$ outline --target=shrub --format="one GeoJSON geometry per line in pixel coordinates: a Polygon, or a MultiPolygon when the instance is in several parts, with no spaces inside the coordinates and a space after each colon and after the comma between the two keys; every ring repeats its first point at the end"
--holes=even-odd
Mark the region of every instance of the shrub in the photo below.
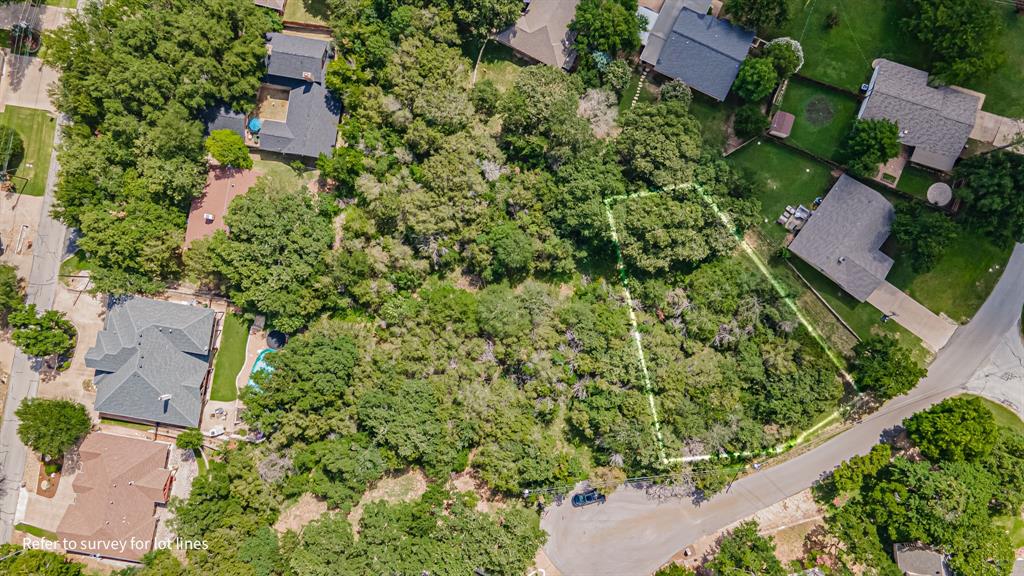
{"type": "Polygon", "coordinates": [[[221,164],[230,167],[247,169],[253,167],[253,161],[242,137],[233,131],[225,129],[212,131],[205,142],[205,148],[210,155],[221,164]]]}
{"type": "Polygon", "coordinates": [[[847,164],[851,172],[866,177],[873,177],[879,165],[898,155],[900,150],[899,131],[898,125],[883,118],[873,120],[860,120],[856,121],[845,142],[845,152],[847,164]]]}
{"type": "Polygon", "coordinates": [[[761,110],[760,105],[752,103],[748,103],[738,109],[734,118],[734,130],[737,136],[744,139],[750,138],[758,135],[764,132],[769,127],[770,123],[769,119],[761,110]]]}
{"type": "Polygon", "coordinates": [[[176,447],[183,450],[196,450],[202,447],[204,439],[202,432],[199,429],[193,428],[181,432],[177,437],[175,443],[176,447]]]}
{"type": "Polygon", "coordinates": [[[682,102],[688,109],[693,97],[691,88],[681,80],[675,79],[665,84],[661,87],[660,96],[661,100],[667,101],[682,102]]]}
{"type": "Polygon", "coordinates": [[[476,83],[472,88],[470,96],[471,102],[476,112],[482,115],[491,116],[496,112],[497,106],[500,96],[500,92],[491,80],[487,79],[476,83]]]}
{"type": "Polygon", "coordinates": [[[623,91],[629,83],[632,74],[632,70],[629,64],[623,60],[615,60],[608,65],[604,71],[604,78],[606,83],[617,93],[621,95],[623,91]]]}
{"type": "Polygon", "coordinates": [[[771,59],[780,77],[785,78],[800,70],[804,63],[804,57],[802,47],[796,40],[789,38],[778,38],[768,43],[765,52],[766,56],[771,59]]]}
{"type": "Polygon", "coordinates": [[[826,17],[825,22],[826,29],[830,30],[838,27],[841,21],[839,11],[834,5],[826,17]]]}

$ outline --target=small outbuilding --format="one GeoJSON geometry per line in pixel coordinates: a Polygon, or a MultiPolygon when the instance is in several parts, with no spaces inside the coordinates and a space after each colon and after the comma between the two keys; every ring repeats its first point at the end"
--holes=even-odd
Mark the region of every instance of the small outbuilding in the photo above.
{"type": "Polygon", "coordinates": [[[947,563],[946,555],[940,551],[930,546],[922,544],[895,544],[893,554],[895,562],[904,575],[909,576],[952,576],[952,572],[947,563]]]}
{"type": "Polygon", "coordinates": [[[790,113],[782,111],[778,111],[773,118],[769,132],[770,135],[782,139],[789,137],[791,133],[795,120],[795,116],[790,113]]]}

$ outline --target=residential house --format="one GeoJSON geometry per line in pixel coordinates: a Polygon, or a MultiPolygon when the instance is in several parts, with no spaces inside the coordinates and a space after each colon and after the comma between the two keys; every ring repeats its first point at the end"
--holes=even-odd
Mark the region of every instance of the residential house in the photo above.
{"type": "Polygon", "coordinates": [[[194,241],[210,236],[217,230],[228,231],[224,218],[232,199],[244,194],[255,184],[261,173],[255,170],[238,169],[220,166],[214,166],[209,171],[206,185],[202,194],[192,200],[186,226],[184,248],[188,249],[194,241]]]}
{"type": "Polygon", "coordinates": [[[522,57],[554,67],[569,70],[575,65],[577,54],[573,47],[574,35],[568,28],[575,16],[576,7],[580,0],[532,0],[526,4],[526,9],[514,25],[494,36],[497,41],[511,48],[522,57]]]}
{"type": "Polygon", "coordinates": [[[725,100],[754,39],[753,32],[709,14],[711,0],[665,0],[654,24],[650,29],[640,60],[658,73],[669,78],[681,80],[692,88],[719,101],[725,100]]]}
{"type": "Polygon", "coordinates": [[[307,158],[317,158],[321,154],[329,154],[336,144],[342,104],[324,85],[327,65],[331,58],[331,44],[325,40],[283,33],[269,33],[267,39],[266,74],[257,96],[257,109],[248,116],[222,106],[208,110],[204,118],[207,130],[228,129],[241,135],[251,147],[259,150],[307,158]]]}
{"type": "Polygon", "coordinates": [[[905,576],[953,576],[952,572],[948,565],[945,554],[929,546],[921,544],[895,544],[893,554],[896,564],[905,576]]]}
{"type": "Polygon", "coordinates": [[[890,233],[895,214],[892,204],[879,193],[844,174],[839,179],[824,198],[819,207],[813,212],[789,246],[790,251],[826,276],[857,300],[863,303],[883,282],[895,262],[880,250],[890,233]]]}
{"type": "Polygon", "coordinates": [[[67,551],[138,563],[152,548],[157,524],[156,507],[167,503],[173,479],[168,467],[169,444],[105,433],[92,433],[86,437],[78,449],[79,461],[77,473],[65,479],[73,481],[74,502],[67,508],[56,530],[67,551]]]}
{"type": "Polygon", "coordinates": [[[133,298],[116,304],[107,312],[104,329],[98,334],[95,346],[86,353],[86,366],[96,369],[95,381],[96,391],[95,409],[101,416],[149,424],[161,424],[179,427],[198,427],[209,378],[211,352],[215,321],[215,312],[207,308],[144,298],[133,298]]]}
{"type": "MultiPolygon", "coordinates": [[[[284,14],[286,0],[254,0],[255,5],[273,10],[282,15],[284,14]]],[[[302,0],[294,0],[297,1],[304,1],[302,0]]]]}
{"type": "Polygon", "coordinates": [[[929,87],[927,72],[884,59],[878,59],[857,117],[861,119],[886,119],[899,125],[901,143],[908,148],[909,160],[922,166],[945,172],[951,170],[962,152],[973,129],[981,101],[980,96],[952,87],[929,87]]]}

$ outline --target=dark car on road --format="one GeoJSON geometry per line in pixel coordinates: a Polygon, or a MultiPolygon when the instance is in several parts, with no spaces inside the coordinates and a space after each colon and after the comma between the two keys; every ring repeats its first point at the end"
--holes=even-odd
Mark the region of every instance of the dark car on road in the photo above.
{"type": "Polygon", "coordinates": [[[584,492],[576,494],[572,497],[572,505],[575,507],[581,507],[596,503],[601,504],[605,503],[606,497],[595,489],[591,489],[584,492]]]}

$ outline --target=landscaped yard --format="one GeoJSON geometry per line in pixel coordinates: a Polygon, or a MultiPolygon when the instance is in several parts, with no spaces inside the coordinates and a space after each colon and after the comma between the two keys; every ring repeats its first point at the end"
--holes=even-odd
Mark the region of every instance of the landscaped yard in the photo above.
{"type": "Polygon", "coordinates": [[[942,180],[937,174],[911,165],[907,165],[904,169],[897,184],[898,189],[922,200],[927,200],[927,189],[935,182],[942,180]]]}
{"type": "Polygon", "coordinates": [[[704,95],[694,91],[690,111],[701,125],[702,137],[707,146],[720,150],[724,150],[728,136],[726,126],[728,119],[733,113],[737,105],[731,102],[718,102],[704,95]]]}
{"type": "Polygon", "coordinates": [[[788,139],[790,143],[828,159],[839,161],[842,143],[853,125],[859,103],[854,96],[822,88],[808,81],[793,77],[787,86],[781,109],[792,114],[796,117],[791,134],[788,139]]]}
{"type": "MultiPolygon", "coordinates": [[[[776,36],[788,36],[801,41],[806,58],[801,74],[850,90],[856,90],[870,78],[872,61],[877,58],[885,58],[924,70],[929,70],[929,49],[921,44],[906,29],[903,20],[912,14],[903,0],[789,0],[790,20],[784,29],[777,32],[776,36]],[[829,30],[825,21],[833,11],[839,16],[839,24],[829,30]]],[[[1011,2],[1003,2],[996,5],[1002,12],[1005,28],[1001,43],[1005,61],[994,73],[982,79],[963,83],[965,87],[987,94],[983,109],[997,114],[1016,117],[1024,115],[1024,99],[1018,94],[1024,83],[1024,31],[1024,19],[1016,15],[1011,2]]]]}
{"type": "Polygon", "coordinates": [[[236,399],[237,395],[236,379],[239,372],[244,365],[249,328],[249,322],[241,317],[229,313],[224,316],[222,336],[219,349],[216,356],[211,394],[211,401],[232,401],[236,399]]]}
{"type": "Polygon", "coordinates": [[[18,164],[13,177],[14,183],[18,191],[33,196],[40,196],[44,194],[56,126],[54,118],[44,111],[8,105],[0,115],[0,124],[12,126],[22,138],[24,145],[24,156],[18,164]]]}
{"type": "Polygon", "coordinates": [[[288,0],[285,6],[284,20],[304,23],[319,24],[327,24],[327,0],[288,0]]]}
{"type": "Polygon", "coordinates": [[[758,198],[761,203],[762,224],[761,233],[776,246],[780,246],[788,231],[775,222],[788,204],[794,206],[802,204],[810,208],[815,198],[825,195],[833,181],[828,167],[788,148],[768,140],[756,140],[730,155],[726,160],[733,166],[739,169],[755,182],[758,198]]]}
{"type": "Polygon", "coordinates": [[[1011,251],[1009,247],[1001,248],[991,243],[988,239],[962,228],[960,235],[946,251],[932,270],[922,274],[913,273],[907,260],[900,257],[898,251],[894,256],[895,264],[886,279],[935,313],[944,313],[955,321],[962,323],[970,319],[988,296],[998,280],[1011,251]]]}

